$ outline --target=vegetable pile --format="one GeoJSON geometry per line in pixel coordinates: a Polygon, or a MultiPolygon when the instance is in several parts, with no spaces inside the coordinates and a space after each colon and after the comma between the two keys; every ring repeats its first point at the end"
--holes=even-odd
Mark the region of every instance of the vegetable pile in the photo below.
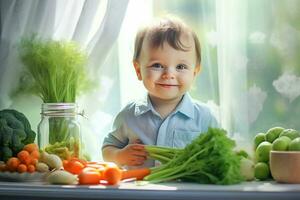
{"type": "Polygon", "coordinates": [[[119,184],[121,180],[129,179],[142,180],[145,176],[150,174],[150,169],[148,168],[125,170],[118,167],[115,163],[109,162],[93,162],[87,161],[80,159],[74,157],[68,160],[63,160],[63,170],[57,170],[51,173],[48,177],[48,182],[54,184],[75,184],[77,183],[81,185],[95,185],[99,184],[108,185],[115,185],[119,184]]]}
{"type": "Polygon", "coordinates": [[[242,156],[239,155],[234,152],[235,142],[226,136],[226,131],[218,128],[209,128],[207,132],[201,134],[183,149],[175,149],[164,147],[146,146],[149,156],[162,162],[162,165],[152,168],[151,174],[145,177],[144,180],[154,183],[179,179],[186,181],[190,181],[208,184],[222,184],[220,185],[235,184],[241,182],[243,178],[240,172],[240,161],[242,156]]]}
{"type": "Polygon", "coordinates": [[[272,179],[272,174],[270,168],[269,159],[271,150],[276,151],[300,151],[300,132],[294,129],[286,129],[282,127],[272,127],[266,131],[266,133],[261,132],[257,134],[254,138],[254,142],[255,158],[256,162],[255,167],[255,178],[262,181],[269,179],[272,179]]]}
{"type": "Polygon", "coordinates": [[[37,144],[33,143],[32,143],[25,145],[22,150],[18,152],[16,156],[11,157],[5,162],[1,161],[0,166],[0,171],[5,171],[22,173],[26,172],[30,173],[37,172],[48,172],[51,170],[60,169],[62,166],[62,162],[60,158],[56,155],[54,154],[49,154],[43,151],[40,151],[37,144]]]}
{"type": "Polygon", "coordinates": [[[28,120],[25,115],[15,110],[10,109],[7,109],[0,111],[0,160],[6,161],[11,157],[16,155],[24,146],[25,145],[34,142],[36,134],[31,128],[30,124],[28,120]]]}

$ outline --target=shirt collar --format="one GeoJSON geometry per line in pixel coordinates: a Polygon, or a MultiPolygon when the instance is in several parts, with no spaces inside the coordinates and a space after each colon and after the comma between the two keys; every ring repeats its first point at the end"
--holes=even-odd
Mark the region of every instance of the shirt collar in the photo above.
{"type": "Polygon", "coordinates": [[[183,97],[181,101],[175,110],[174,113],[179,112],[188,117],[188,118],[192,118],[193,120],[194,116],[194,108],[192,100],[189,94],[187,92],[183,97]]]}
{"type": "MultiPolygon", "coordinates": [[[[193,119],[194,117],[194,108],[192,100],[189,94],[187,93],[186,93],[178,105],[173,113],[175,113],[179,112],[188,117],[193,119]]],[[[151,111],[155,114],[159,115],[155,110],[153,107],[153,106],[149,97],[149,95],[145,95],[145,97],[139,101],[136,102],[135,111],[135,116],[138,116],[143,114],[149,111],[151,111]]]]}
{"type": "Polygon", "coordinates": [[[138,116],[143,114],[151,110],[154,111],[154,109],[151,103],[150,99],[148,95],[145,95],[142,99],[136,102],[135,109],[135,116],[138,116]]]}

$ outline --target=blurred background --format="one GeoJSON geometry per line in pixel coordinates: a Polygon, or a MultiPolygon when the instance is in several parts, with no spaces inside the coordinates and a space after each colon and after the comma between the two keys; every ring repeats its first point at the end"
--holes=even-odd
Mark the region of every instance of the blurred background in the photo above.
{"type": "Polygon", "coordinates": [[[70,1],[66,0],[58,1],[36,0],[13,1],[1,0],[1,36],[0,57],[1,61],[0,86],[0,109],[9,108],[15,108],[25,113],[30,120],[34,129],[39,124],[41,103],[37,97],[10,95],[18,86],[22,71],[22,66],[19,61],[16,49],[16,44],[23,35],[34,33],[47,37],[77,41],[88,51],[90,63],[87,67],[95,86],[94,90],[80,96],[77,103],[89,119],[82,118],[82,131],[87,148],[94,159],[101,159],[101,146],[103,139],[110,129],[115,115],[130,101],[145,96],[145,91],[141,82],[137,80],[132,63],[134,38],[139,27],[158,17],[162,17],[166,15],[174,15],[182,19],[196,31],[200,39],[202,51],[202,70],[194,84],[190,93],[195,98],[208,104],[218,119],[222,127],[228,131],[230,136],[236,139],[238,144],[252,148],[253,137],[260,132],[266,132],[270,127],[279,126],[300,130],[300,59],[298,55],[300,51],[300,5],[298,0],[184,0],[120,0],[88,0],[70,1]]]}

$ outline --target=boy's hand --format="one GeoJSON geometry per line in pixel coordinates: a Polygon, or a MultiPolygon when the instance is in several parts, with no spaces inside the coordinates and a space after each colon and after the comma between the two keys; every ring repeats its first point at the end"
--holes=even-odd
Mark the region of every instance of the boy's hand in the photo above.
{"type": "Polygon", "coordinates": [[[138,166],[144,164],[144,162],[147,158],[147,153],[144,147],[144,145],[138,144],[130,144],[119,150],[118,151],[116,154],[116,160],[117,160],[119,164],[123,165],[134,166],[138,166]]]}

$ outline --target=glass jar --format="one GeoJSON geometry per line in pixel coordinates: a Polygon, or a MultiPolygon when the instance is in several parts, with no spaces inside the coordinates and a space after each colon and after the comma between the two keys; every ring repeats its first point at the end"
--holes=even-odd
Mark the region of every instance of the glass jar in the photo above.
{"type": "Polygon", "coordinates": [[[69,159],[73,157],[81,158],[81,143],[82,139],[81,138],[80,125],[78,120],[77,103],[43,103],[41,109],[41,120],[38,126],[38,142],[39,148],[44,150],[49,153],[58,155],[61,159],[69,159]]]}

